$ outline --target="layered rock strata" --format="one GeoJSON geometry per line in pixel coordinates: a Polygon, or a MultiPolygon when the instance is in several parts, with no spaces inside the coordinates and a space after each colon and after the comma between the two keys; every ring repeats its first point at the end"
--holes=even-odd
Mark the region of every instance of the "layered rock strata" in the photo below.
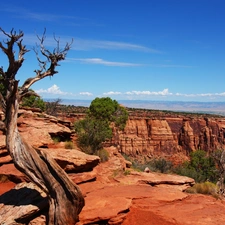
{"type": "Polygon", "coordinates": [[[161,156],[173,157],[175,155],[189,156],[190,152],[200,149],[209,152],[225,148],[225,118],[217,117],[209,117],[193,116],[193,117],[177,115],[171,116],[154,116],[152,119],[150,115],[146,118],[129,116],[124,132],[114,130],[114,137],[112,141],[113,144],[118,146],[121,152],[131,156],[146,156],[150,157],[161,156]]]}

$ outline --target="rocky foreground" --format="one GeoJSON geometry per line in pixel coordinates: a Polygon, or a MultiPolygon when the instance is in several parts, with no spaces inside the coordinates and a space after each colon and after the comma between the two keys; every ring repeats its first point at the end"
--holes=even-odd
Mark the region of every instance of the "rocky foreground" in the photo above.
{"type": "MultiPolygon", "coordinates": [[[[138,172],[130,168],[130,163],[124,159],[115,147],[108,147],[109,159],[107,162],[101,163],[99,157],[87,155],[75,149],[65,149],[63,141],[69,136],[74,137],[68,124],[55,118],[47,117],[40,117],[39,115],[23,111],[19,119],[19,129],[24,138],[30,142],[33,146],[49,151],[58,163],[68,174],[73,181],[78,184],[85,198],[85,205],[79,217],[78,225],[91,224],[138,225],[142,224],[157,225],[185,225],[192,224],[201,225],[205,224],[210,225],[220,225],[225,223],[225,202],[210,196],[195,194],[194,196],[183,191],[194,184],[194,180],[190,178],[176,175],[168,174],[138,172]],[[57,137],[61,136],[61,141],[57,143],[53,142],[52,137],[57,137]]],[[[44,225],[46,220],[46,213],[48,206],[47,200],[45,194],[28,180],[13,165],[5,149],[4,136],[1,131],[0,139],[0,225],[11,225],[27,224],[32,225],[44,225]]]]}

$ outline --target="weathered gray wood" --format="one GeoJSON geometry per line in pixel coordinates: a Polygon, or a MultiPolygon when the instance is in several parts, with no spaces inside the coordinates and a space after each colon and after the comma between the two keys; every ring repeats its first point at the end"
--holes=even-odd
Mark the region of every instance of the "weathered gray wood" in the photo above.
{"type": "Polygon", "coordinates": [[[63,50],[60,50],[58,44],[56,49],[52,53],[44,48],[44,34],[40,41],[41,54],[47,59],[45,61],[41,61],[38,56],[37,58],[41,66],[40,70],[35,70],[37,76],[27,79],[19,91],[18,86],[19,81],[16,79],[16,75],[23,63],[24,59],[24,54],[28,51],[22,43],[23,31],[18,34],[12,30],[10,33],[7,33],[0,28],[0,29],[8,38],[4,45],[0,41],[0,47],[8,58],[9,62],[8,70],[5,73],[1,67],[0,74],[3,79],[1,80],[6,90],[6,96],[0,95],[0,99],[5,112],[6,138],[6,147],[9,153],[12,158],[16,168],[27,176],[34,183],[44,191],[47,195],[49,203],[49,214],[47,224],[52,225],[74,225],[78,220],[78,216],[84,205],[84,199],[80,191],[78,186],[71,181],[65,172],[48,154],[41,151],[38,151],[24,141],[20,135],[17,126],[17,118],[19,107],[19,103],[23,96],[30,93],[28,90],[33,83],[48,76],[52,76],[58,72],[54,70],[58,66],[58,62],[65,59],[65,55],[71,46],[67,44],[63,50]],[[19,49],[18,60],[15,59],[14,45],[17,45],[19,49]],[[47,62],[51,62],[47,69],[47,62]]]}

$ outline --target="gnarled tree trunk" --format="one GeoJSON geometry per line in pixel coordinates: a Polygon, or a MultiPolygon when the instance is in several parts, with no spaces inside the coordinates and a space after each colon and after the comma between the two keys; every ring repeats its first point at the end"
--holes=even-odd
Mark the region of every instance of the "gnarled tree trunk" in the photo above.
{"type": "MultiPolygon", "coordinates": [[[[55,68],[58,64],[58,61],[63,60],[65,55],[69,48],[65,49],[62,51],[56,51],[52,54],[42,46],[44,38],[41,39],[41,52],[51,63],[50,67],[46,70],[43,71],[46,65],[44,64],[42,69],[37,71],[36,72],[36,77],[27,79],[22,88],[18,91],[18,82],[14,77],[22,64],[24,59],[23,56],[27,51],[23,45],[21,39],[23,33],[16,34],[13,30],[9,34],[1,30],[9,39],[6,43],[8,48],[5,48],[0,41],[0,47],[8,57],[9,61],[9,66],[7,71],[5,72],[1,68],[0,73],[2,77],[0,80],[3,84],[6,90],[5,96],[0,95],[5,113],[6,137],[6,146],[9,153],[10,154],[17,169],[29,177],[29,179],[46,192],[49,200],[49,215],[47,219],[47,224],[52,225],[74,225],[78,220],[78,216],[84,205],[84,199],[80,191],[78,186],[73,183],[62,168],[48,154],[44,153],[40,150],[34,148],[24,141],[18,132],[17,123],[17,116],[19,108],[19,103],[23,95],[24,97],[28,92],[28,88],[35,82],[47,76],[53,75],[56,73],[55,68]],[[16,61],[14,57],[13,45],[16,43],[19,47],[19,59],[16,61]]],[[[39,63],[41,62],[38,57],[39,63]]]]}

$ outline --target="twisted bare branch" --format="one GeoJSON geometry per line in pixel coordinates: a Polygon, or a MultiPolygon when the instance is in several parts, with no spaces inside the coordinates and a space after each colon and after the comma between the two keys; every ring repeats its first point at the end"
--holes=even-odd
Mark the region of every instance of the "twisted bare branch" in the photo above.
{"type": "Polygon", "coordinates": [[[59,67],[59,62],[65,60],[67,53],[70,49],[73,42],[73,40],[72,39],[71,43],[66,43],[66,44],[63,49],[60,49],[60,40],[55,38],[55,36],[54,35],[54,39],[56,42],[56,48],[54,48],[52,52],[49,50],[45,48],[44,43],[46,36],[45,37],[46,30],[44,30],[42,37],[38,36],[37,37],[40,43],[35,46],[37,47],[33,49],[36,55],[39,65],[40,68],[34,71],[36,74],[36,76],[27,79],[22,86],[21,90],[23,92],[29,89],[32,84],[48,76],[52,76],[59,72],[55,70],[58,65],[59,67]],[[39,55],[40,54],[43,58],[44,56],[44,60],[43,61],[39,55]]]}
{"type": "Polygon", "coordinates": [[[29,50],[26,49],[26,46],[23,46],[22,43],[22,38],[24,35],[25,34],[21,31],[18,32],[18,33],[12,29],[9,33],[5,32],[0,26],[0,31],[6,36],[9,38],[4,42],[4,45],[1,41],[0,44],[0,48],[7,56],[9,61],[9,65],[7,70],[8,71],[2,74],[8,79],[15,79],[15,75],[16,75],[24,60],[24,56],[29,50]],[[14,47],[15,43],[18,45],[19,49],[19,55],[17,61],[15,58],[15,54],[14,47]]]}

